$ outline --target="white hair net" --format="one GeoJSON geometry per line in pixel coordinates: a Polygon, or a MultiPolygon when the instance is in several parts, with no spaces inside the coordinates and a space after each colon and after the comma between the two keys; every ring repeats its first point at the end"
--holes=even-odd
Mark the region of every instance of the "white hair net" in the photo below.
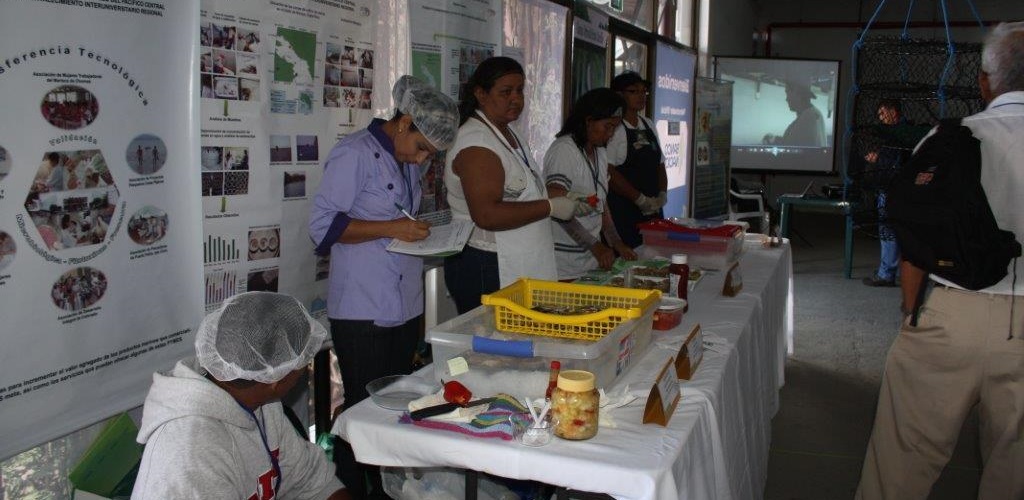
{"type": "Polygon", "coordinates": [[[431,86],[412,76],[404,75],[396,82],[392,94],[397,109],[402,113],[410,116],[415,126],[432,145],[439,151],[448,149],[454,141],[459,127],[459,113],[457,104],[450,98],[431,86]]]}
{"type": "Polygon", "coordinates": [[[239,379],[267,383],[278,382],[292,371],[307,366],[319,350],[327,337],[327,330],[309,315],[299,301],[287,295],[268,292],[248,292],[231,297],[216,311],[207,315],[199,326],[195,342],[198,363],[219,381],[227,381],[239,379]]]}

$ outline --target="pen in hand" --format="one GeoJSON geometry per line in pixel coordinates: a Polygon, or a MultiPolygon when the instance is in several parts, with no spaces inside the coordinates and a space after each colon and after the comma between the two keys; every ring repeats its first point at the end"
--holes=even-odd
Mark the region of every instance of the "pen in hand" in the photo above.
{"type": "Polygon", "coordinates": [[[396,202],[394,205],[404,216],[411,220],[416,221],[417,219],[410,214],[406,209],[396,202]]]}

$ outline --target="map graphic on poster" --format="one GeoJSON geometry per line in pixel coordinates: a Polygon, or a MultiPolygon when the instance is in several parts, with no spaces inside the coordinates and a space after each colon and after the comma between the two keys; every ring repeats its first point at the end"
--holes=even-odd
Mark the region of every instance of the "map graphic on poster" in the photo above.
{"type": "Polygon", "coordinates": [[[277,32],[277,38],[274,56],[274,80],[280,82],[310,85],[314,82],[316,45],[316,34],[291,29],[279,28],[277,32]]]}

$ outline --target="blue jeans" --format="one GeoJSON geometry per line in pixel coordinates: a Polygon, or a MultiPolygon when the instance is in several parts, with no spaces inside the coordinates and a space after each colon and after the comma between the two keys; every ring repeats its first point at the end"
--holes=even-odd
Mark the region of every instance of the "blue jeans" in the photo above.
{"type": "Polygon", "coordinates": [[[877,201],[879,220],[880,258],[880,263],[876,274],[879,279],[886,280],[894,280],[898,273],[900,258],[900,251],[892,228],[886,222],[887,218],[886,203],[886,193],[883,191],[879,191],[877,201]]]}

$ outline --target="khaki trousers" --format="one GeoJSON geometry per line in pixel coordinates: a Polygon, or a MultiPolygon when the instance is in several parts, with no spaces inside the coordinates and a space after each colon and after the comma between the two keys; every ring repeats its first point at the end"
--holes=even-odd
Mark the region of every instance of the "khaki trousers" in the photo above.
{"type": "Polygon", "coordinates": [[[922,308],[917,328],[905,321],[888,354],[872,436],[869,442],[856,499],[902,500],[925,499],[952,454],[964,420],[973,406],[979,405],[981,451],[983,467],[978,499],[1024,499],[1024,297],[1018,296],[1013,318],[1014,338],[1008,340],[1012,296],[977,293],[936,286],[922,308]]]}

